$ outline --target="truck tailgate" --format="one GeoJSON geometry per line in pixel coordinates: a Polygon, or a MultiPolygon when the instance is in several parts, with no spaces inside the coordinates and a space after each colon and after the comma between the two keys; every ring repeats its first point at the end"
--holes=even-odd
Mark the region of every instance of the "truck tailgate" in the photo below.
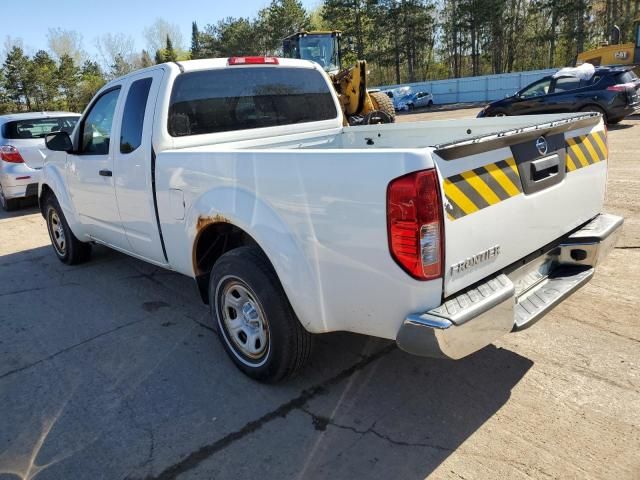
{"type": "Polygon", "coordinates": [[[434,159],[440,175],[445,214],[445,261],[444,292],[448,296],[543,248],[555,240],[580,226],[601,212],[606,185],[606,163],[607,155],[606,132],[600,116],[588,114],[465,140],[435,147],[434,159]]]}

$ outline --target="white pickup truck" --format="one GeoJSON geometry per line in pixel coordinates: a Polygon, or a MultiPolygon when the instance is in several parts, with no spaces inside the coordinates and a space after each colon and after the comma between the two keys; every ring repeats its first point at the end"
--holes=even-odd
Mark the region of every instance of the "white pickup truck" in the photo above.
{"type": "Polygon", "coordinates": [[[204,301],[209,304],[222,342],[234,363],[247,374],[262,381],[277,381],[300,369],[309,357],[314,333],[348,331],[395,340],[400,348],[417,355],[459,359],[490,344],[504,334],[529,327],[593,276],[595,266],[613,246],[623,219],[602,212],[607,172],[607,133],[599,114],[576,114],[453,120],[344,127],[339,100],[322,68],[308,61],[262,57],[236,57],[161,64],[109,82],[92,100],[71,135],[61,132],[47,136],[48,155],[40,183],[39,198],[56,256],[69,265],[89,259],[92,243],[102,244],[145,261],[194,278],[204,301]]]}

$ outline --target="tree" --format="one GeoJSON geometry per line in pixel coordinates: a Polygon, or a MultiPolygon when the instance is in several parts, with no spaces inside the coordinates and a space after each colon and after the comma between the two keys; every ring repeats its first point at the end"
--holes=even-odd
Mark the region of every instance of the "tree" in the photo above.
{"type": "Polygon", "coordinates": [[[191,50],[190,51],[191,55],[191,59],[195,59],[202,58],[201,34],[198,29],[197,23],[193,20],[192,25],[191,50]]]}
{"type": "Polygon", "coordinates": [[[114,63],[110,67],[109,73],[111,78],[116,78],[127,74],[134,70],[134,65],[126,61],[122,55],[119,54],[118,53],[114,59],[114,63]]]}
{"type": "Polygon", "coordinates": [[[38,50],[29,64],[28,71],[28,81],[31,86],[29,94],[33,96],[36,110],[50,110],[55,109],[55,102],[58,88],[57,75],[57,65],[45,50],[38,50]]]}
{"type": "Polygon", "coordinates": [[[57,72],[58,83],[64,100],[63,109],[71,111],[75,111],[79,110],[80,106],[78,103],[78,85],[80,81],[80,70],[76,65],[73,58],[64,53],[60,60],[57,72]]]}
{"type": "MultiPolygon", "coordinates": [[[[352,53],[359,59],[364,59],[369,50],[368,45],[369,36],[372,25],[372,20],[370,4],[370,0],[325,0],[322,13],[324,22],[333,29],[342,30],[346,36],[354,39],[353,47],[347,45],[345,49],[345,53],[352,53]]],[[[355,60],[352,55],[351,60],[355,60]]]]}
{"type": "Polygon", "coordinates": [[[98,90],[106,83],[105,77],[98,63],[94,61],[87,60],[83,65],[80,74],[80,80],[77,92],[78,111],[79,111],[85,108],[98,90]]]}
{"type": "Polygon", "coordinates": [[[151,26],[144,28],[144,36],[147,42],[147,51],[154,52],[163,49],[166,45],[166,40],[167,36],[171,38],[172,43],[176,51],[183,51],[183,38],[179,25],[170,23],[161,18],[157,18],[151,26]]]}
{"type": "Polygon", "coordinates": [[[223,57],[249,55],[258,55],[262,53],[260,45],[255,41],[258,34],[256,23],[247,18],[238,18],[228,17],[220,21],[215,25],[208,25],[202,40],[202,45],[205,56],[212,57],[223,57]]]}
{"type": "Polygon", "coordinates": [[[142,68],[146,68],[151,66],[155,64],[154,63],[147,50],[143,49],[141,52],[139,59],[139,67],[142,68]]]}
{"type": "Polygon", "coordinates": [[[87,54],[82,47],[83,40],[82,35],[76,31],[70,30],[64,30],[60,28],[49,28],[47,35],[47,41],[49,49],[54,56],[60,61],[64,55],[71,57],[75,64],[80,64],[87,58],[87,54]]]}
{"type": "MultiPolygon", "coordinates": [[[[119,33],[116,34],[106,33],[96,39],[96,45],[102,59],[102,66],[110,72],[117,71],[126,70],[123,64],[125,63],[131,66],[135,63],[136,58],[135,49],[135,42],[133,37],[119,33]],[[117,64],[118,66],[114,69],[117,64]]],[[[133,68],[132,66],[129,71],[133,68]]]]}
{"type": "Polygon", "coordinates": [[[18,46],[14,46],[7,55],[3,67],[5,88],[7,97],[13,101],[17,110],[21,110],[24,104],[30,110],[30,100],[29,98],[31,82],[29,68],[30,63],[28,57],[24,55],[23,49],[18,46]]]}
{"type": "Polygon", "coordinates": [[[269,6],[259,12],[258,19],[255,23],[256,28],[260,35],[262,42],[261,46],[264,54],[280,54],[282,50],[282,40],[286,37],[301,30],[308,29],[310,25],[310,19],[301,2],[297,0],[272,0],[269,6]]]}
{"type": "Polygon", "coordinates": [[[166,40],[166,44],[165,48],[164,57],[166,62],[173,62],[177,61],[178,57],[173,45],[172,41],[169,35],[167,35],[166,40]]]}

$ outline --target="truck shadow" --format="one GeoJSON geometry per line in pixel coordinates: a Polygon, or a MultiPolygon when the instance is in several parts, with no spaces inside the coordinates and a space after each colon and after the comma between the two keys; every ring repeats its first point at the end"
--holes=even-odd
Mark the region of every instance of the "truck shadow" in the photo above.
{"type": "MultiPolygon", "coordinates": [[[[490,346],[458,362],[414,357],[394,348],[366,368],[354,373],[322,395],[310,400],[301,409],[300,424],[307,424],[304,437],[300,437],[300,428],[285,428],[284,433],[277,433],[282,424],[269,429],[260,437],[263,442],[273,437],[293,451],[290,460],[298,464],[298,478],[394,478],[417,479],[426,478],[502,407],[508,402],[512,391],[533,365],[532,361],[508,350],[490,346]]],[[[379,341],[346,334],[331,334],[318,349],[314,363],[331,355],[332,351],[347,345],[352,349],[360,345],[365,352],[367,343],[379,341]]],[[[230,473],[231,470],[220,472],[214,469],[212,473],[230,473]]]]}
{"type": "Polygon", "coordinates": [[[0,372],[0,423],[6,426],[0,458],[0,472],[25,472],[16,458],[48,465],[39,478],[72,478],[98,476],[113,478],[172,478],[186,473],[206,478],[256,478],[425,478],[507,403],[513,390],[534,363],[512,351],[491,346],[458,362],[413,357],[398,350],[393,342],[345,333],[319,335],[310,365],[299,377],[279,385],[260,385],[242,376],[228,360],[211,327],[207,307],[201,304],[191,280],[97,246],[91,263],[69,268],[56,260],[49,245],[0,257],[0,277],[12,278],[11,287],[0,288],[0,335],[5,345],[0,351],[0,364],[11,367],[0,372]],[[246,449],[251,449],[251,462],[247,463],[246,449]],[[35,292],[38,301],[25,302],[35,292]]]}

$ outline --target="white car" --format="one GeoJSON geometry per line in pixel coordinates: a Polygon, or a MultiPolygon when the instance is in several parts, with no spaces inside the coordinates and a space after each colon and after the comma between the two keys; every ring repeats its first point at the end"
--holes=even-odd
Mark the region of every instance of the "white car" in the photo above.
{"type": "Polygon", "coordinates": [[[46,152],[44,137],[50,133],[60,131],[71,133],[81,115],[67,112],[32,112],[0,116],[0,206],[6,210],[12,210],[18,207],[20,199],[27,197],[36,197],[38,192],[39,173],[44,163],[46,152]]]}
{"type": "Polygon", "coordinates": [[[433,106],[433,96],[431,93],[425,92],[420,91],[406,95],[402,97],[397,101],[395,106],[397,111],[407,111],[411,110],[415,108],[422,108],[426,107],[429,108],[433,106]]]}

